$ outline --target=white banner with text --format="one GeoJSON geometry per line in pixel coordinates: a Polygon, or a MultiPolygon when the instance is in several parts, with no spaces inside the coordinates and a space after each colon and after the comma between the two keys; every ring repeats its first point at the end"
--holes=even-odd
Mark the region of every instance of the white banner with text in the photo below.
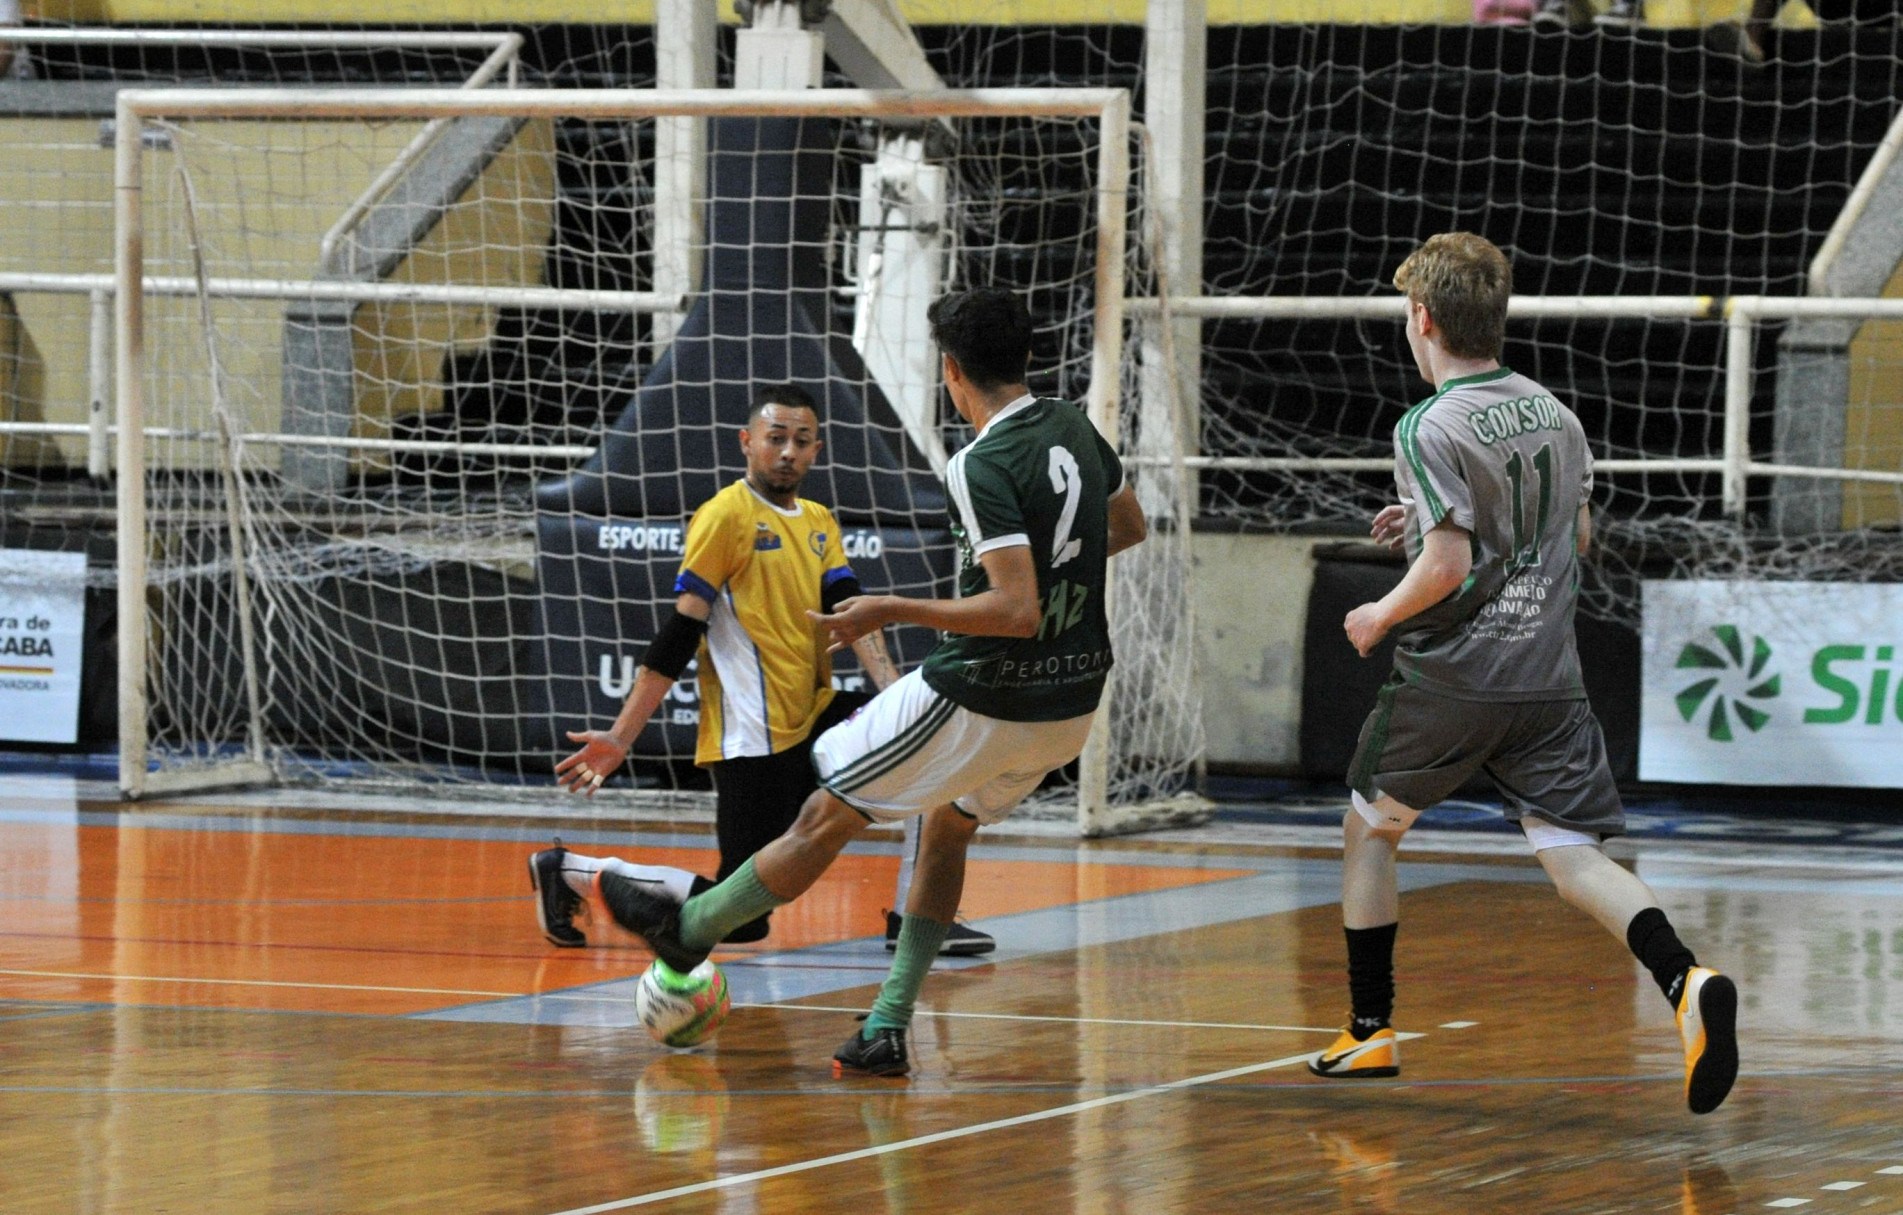
{"type": "Polygon", "coordinates": [[[1646,780],[1727,784],[1903,787],[1903,663],[1903,585],[1731,581],[1647,581],[1643,587],[1642,691],[1639,777],[1646,780]]]}
{"type": "Polygon", "coordinates": [[[71,743],[77,739],[83,652],[85,591],[87,559],[85,554],[36,550],[0,549],[0,741],[71,743]]]}

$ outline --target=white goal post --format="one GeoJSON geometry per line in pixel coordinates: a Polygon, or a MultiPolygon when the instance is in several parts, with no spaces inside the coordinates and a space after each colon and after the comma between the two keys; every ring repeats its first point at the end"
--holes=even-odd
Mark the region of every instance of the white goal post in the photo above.
{"type": "MultiPolygon", "coordinates": [[[[153,262],[149,209],[154,145],[180,150],[194,124],[279,121],[384,123],[472,119],[630,121],[666,117],[741,118],[1080,120],[1095,124],[1088,231],[1078,243],[1088,251],[1088,414],[1113,443],[1118,440],[1125,373],[1124,298],[1131,194],[1129,95],[1121,89],[895,91],[384,89],[153,89],[119,92],[115,140],[114,369],[118,482],[120,784],[128,797],[286,778],[284,762],[274,750],[249,621],[269,609],[248,602],[260,557],[250,519],[248,451],[318,446],[339,452],[441,449],[453,445],[336,433],[317,437],[247,424],[224,409],[219,347],[209,301],[239,296],[370,301],[393,295],[407,300],[671,312],[677,301],[644,292],[570,292],[553,287],[426,285],[288,278],[284,274],[232,275],[227,267],[208,269],[202,253],[215,237],[200,233],[188,175],[181,171],[185,239],[199,271],[182,285],[195,289],[212,399],[205,423],[183,437],[209,451],[200,471],[222,485],[239,626],[227,644],[243,651],[244,737],[194,740],[206,753],[169,766],[153,747],[152,645],[165,623],[154,619],[151,561],[163,551],[149,519],[150,436],[168,431],[151,413],[155,347],[148,302],[181,289],[180,276],[153,262]]],[[[1199,723],[1159,745],[1124,734],[1127,712],[1102,714],[1075,779],[1075,829],[1093,836],[1169,821],[1202,812],[1181,776],[1198,768],[1197,753],[1164,756],[1176,779],[1122,771],[1160,746],[1182,750],[1182,739],[1200,740],[1199,723]]],[[[1111,609],[1119,646],[1119,672],[1146,686],[1145,664],[1174,664],[1185,678],[1194,662],[1159,649],[1148,637],[1125,638],[1120,601],[1134,565],[1127,556],[1114,563],[1111,609]]],[[[1160,520],[1152,550],[1179,564],[1172,576],[1137,574],[1185,589],[1189,519],[1160,520]]],[[[594,448],[545,444],[533,449],[537,459],[576,459],[594,448]]],[[[1155,592],[1140,586],[1133,593],[1153,601],[1155,592]]]]}

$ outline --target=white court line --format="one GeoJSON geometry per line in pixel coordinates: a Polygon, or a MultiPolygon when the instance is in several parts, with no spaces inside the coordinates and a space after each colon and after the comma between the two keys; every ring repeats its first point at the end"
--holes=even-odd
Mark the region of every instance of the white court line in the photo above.
{"type": "MultiPolygon", "coordinates": [[[[136,983],[210,985],[345,991],[393,994],[422,994],[480,998],[533,999],[627,1004],[632,997],[568,992],[518,992],[220,978],[108,974],[15,969],[0,969],[0,976],[136,983]]],[[[920,1009],[914,1016],[1092,1025],[1121,1025],[1161,1028],[1201,1028],[1335,1034],[1341,1027],[1327,1027],[1099,1018],[1084,1018],[994,1013],[944,1012],[920,1009]]],[[[789,1003],[734,1004],[735,1008],[756,1008],[835,1013],[865,1013],[869,1009],[789,1003]]],[[[1418,1033],[1396,1033],[1399,1041],[1424,1036],[1418,1033]]]]}
{"type": "Polygon", "coordinates": [[[0,969],[0,976],[89,980],[107,982],[216,985],[306,989],[518,999],[541,999],[627,1003],[627,996],[573,994],[560,992],[535,993],[327,983],[109,974],[7,969],[0,969]]]}
{"type": "Polygon", "coordinates": [[[1191,1088],[1306,1062],[1313,1052],[1305,1053],[1161,1084],[1045,1110],[791,1164],[719,1178],[596,1205],[562,1211],[554,1215],[595,1215],[760,1181],[994,1131],[1065,1117],[1143,1098],[1191,1088]]]}
{"type": "MultiPolygon", "coordinates": [[[[1199,1028],[1339,1034],[1341,1026],[1321,1027],[1244,1023],[1214,1023],[1210,1022],[1068,1017],[1037,1015],[938,1011],[918,1009],[914,1017],[954,1018],[1092,1025],[1119,1025],[1164,1028],[1199,1028]]],[[[786,1003],[763,1003],[734,1006],[834,1013],[867,1013],[869,1009],[786,1003]]],[[[1400,1035],[1396,1037],[1421,1035],[1400,1035]]]]}
{"type": "MultiPolygon", "coordinates": [[[[487,992],[442,986],[375,986],[362,983],[292,983],[283,979],[187,979],[181,975],[98,975],[76,971],[22,971],[18,969],[0,969],[0,974],[31,979],[90,979],[99,983],[193,983],[210,986],[285,986],[330,992],[383,992],[408,996],[482,996],[504,1000],[575,1000],[592,1004],[628,1004],[631,996],[594,996],[580,992],[487,992]]],[[[1297,1034],[1340,1034],[1343,1026],[1283,1025],[1237,1025],[1223,1021],[1122,1021],[1113,1017],[1033,1017],[1019,1013],[941,1013],[921,1008],[914,1017],[966,1017],[975,1021],[1050,1021],[1064,1025],[1139,1025],[1157,1028],[1209,1028],[1213,1030],[1283,1030],[1297,1034]]],[[[863,1013],[869,1009],[808,1004],[735,1004],[735,1007],[774,1007],[798,1013],[863,1013]]],[[[1394,1034],[1402,1042],[1423,1034],[1394,1034]]]]}

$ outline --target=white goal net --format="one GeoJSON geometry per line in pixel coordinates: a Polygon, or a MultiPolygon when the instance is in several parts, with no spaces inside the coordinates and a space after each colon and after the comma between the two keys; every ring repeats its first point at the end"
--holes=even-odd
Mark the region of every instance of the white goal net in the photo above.
{"type": "MultiPolygon", "coordinates": [[[[1120,304],[1134,243],[1126,96],[1120,92],[874,93],[302,93],[175,90],[129,94],[121,110],[119,256],[118,328],[122,417],[119,441],[123,659],[142,675],[128,718],[121,782],[134,793],[246,781],[357,781],[498,791],[545,788],[565,732],[611,718],[671,592],[686,515],[741,471],[734,434],[757,387],[792,380],[820,397],[827,452],[802,491],[834,507],[856,570],[869,589],[948,594],[952,558],[939,467],[969,436],[916,367],[924,303],[894,294],[999,282],[1025,290],[1038,323],[1032,388],[1076,401],[1114,433],[1127,384],[1120,304]],[[655,195],[641,159],[659,115],[708,117],[709,179],[699,292],[673,297],[651,291],[655,195]],[[630,155],[620,196],[590,190],[590,224],[620,229],[623,262],[593,271],[612,287],[576,284],[562,210],[575,191],[564,131],[619,123],[630,155]],[[582,392],[528,335],[550,318],[615,346],[582,392]],[[911,175],[877,173],[890,125],[918,133],[911,175]],[[937,212],[892,184],[897,179],[943,192],[937,212]],[[932,262],[925,280],[898,273],[903,256],[932,262]],[[867,209],[868,180],[890,186],[888,205],[867,209]],[[903,249],[873,238],[903,228],[903,249]]],[[[1112,612],[1120,658],[1106,726],[1083,762],[1031,810],[1102,833],[1181,809],[1194,781],[1200,739],[1184,595],[1188,527],[1166,466],[1147,470],[1153,541],[1115,565],[1112,612]]],[[[640,740],[629,786],[670,799],[693,787],[691,674],[640,740]]],[[[891,639],[908,666],[933,638],[902,629],[891,639]]]]}

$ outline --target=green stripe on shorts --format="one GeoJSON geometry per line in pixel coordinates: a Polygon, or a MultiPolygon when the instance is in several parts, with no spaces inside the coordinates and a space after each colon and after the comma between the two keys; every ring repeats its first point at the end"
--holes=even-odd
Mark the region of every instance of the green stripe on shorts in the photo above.
{"type": "Polygon", "coordinates": [[[1358,752],[1353,770],[1349,773],[1349,784],[1351,789],[1367,798],[1377,792],[1372,785],[1380,757],[1387,745],[1396,694],[1402,685],[1392,678],[1377,692],[1377,702],[1366,745],[1358,752]]]}

